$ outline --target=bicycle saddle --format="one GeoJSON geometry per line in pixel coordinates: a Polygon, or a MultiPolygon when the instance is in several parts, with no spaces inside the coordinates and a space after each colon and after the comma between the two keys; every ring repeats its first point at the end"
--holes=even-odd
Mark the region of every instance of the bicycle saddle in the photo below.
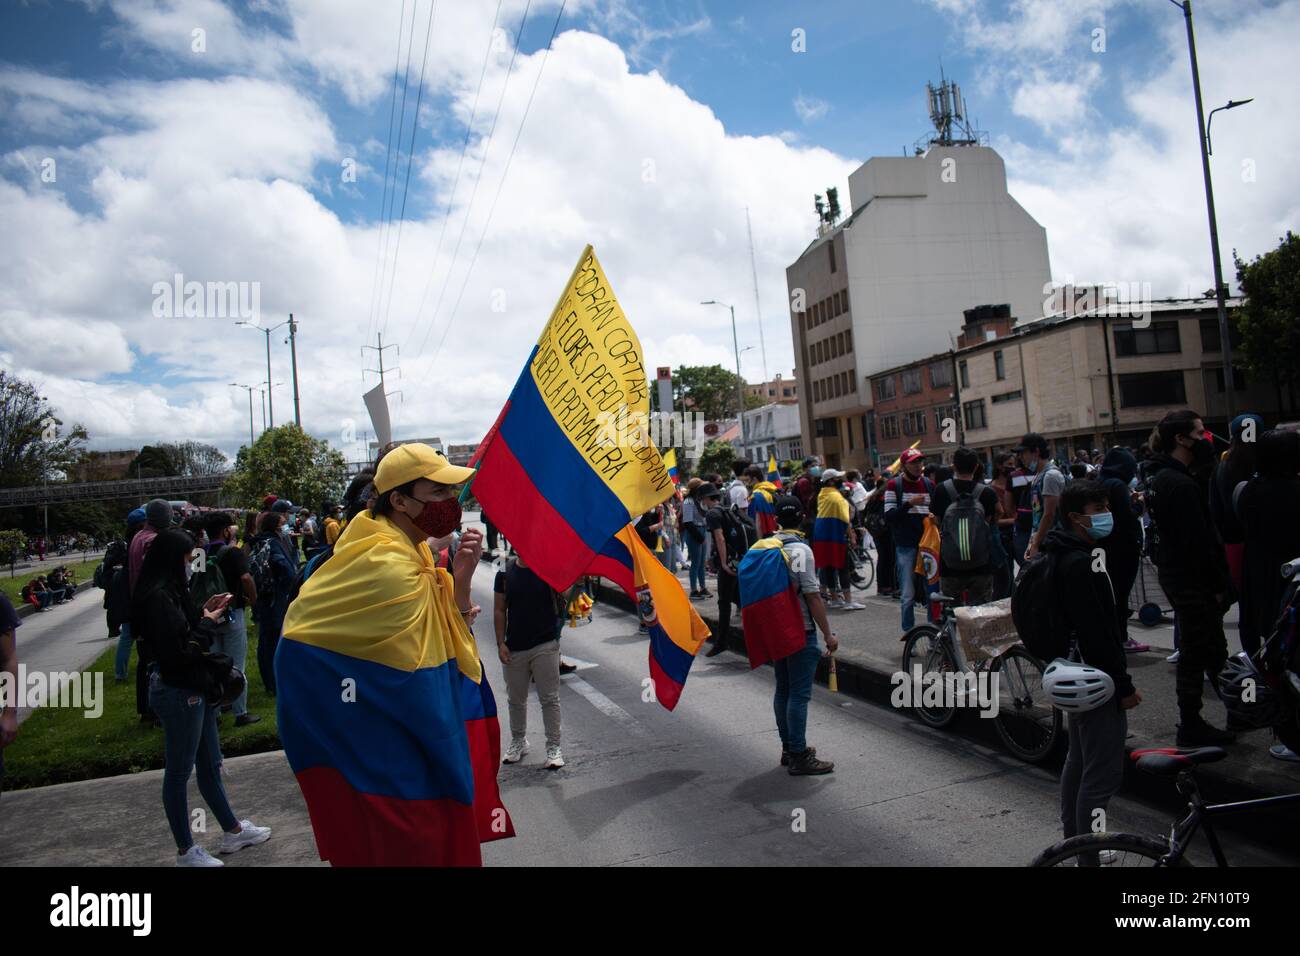
{"type": "Polygon", "coordinates": [[[1227,751],[1220,747],[1211,746],[1198,748],[1153,748],[1134,751],[1131,756],[1140,770],[1151,774],[1169,776],[1198,765],[1216,762],[1227,757],[1227,751]]]}
{"type": "Polygon", "coordinates": [[[929,601],[933,604],[952,604],[957,602],[957,598],[945,595],[941,593],[934,593],[929,596],[929,601]]]}

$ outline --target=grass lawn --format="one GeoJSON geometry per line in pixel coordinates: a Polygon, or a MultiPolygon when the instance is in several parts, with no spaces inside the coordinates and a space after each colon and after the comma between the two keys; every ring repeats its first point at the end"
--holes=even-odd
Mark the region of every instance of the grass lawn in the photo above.
{"type": "Polygon", "coordinates": [[[100,558],[84,561],[54,560],[48,559],[43,565],[39,561],[37,567],[21,571],[10,577],[8,568],[0,565],[0,591],[6,595],[16,609],[21,603],[21,588],[29,581],[40,575],[47,575],[52,568],[61,564],[73,572],[79,584],[92,579],[96,567],[100,562],[100,558]]]}
{"type": "MultiPolygon", "coordinates": [[[[87,720],[80,709],[39,707],[21,724],[16,741],[5,750],[5,789],[12,790],[163,768],[163,730],[140,722],[135,707],[135,651],[131,665],[132,678],[120,685],[113,680],[114,643],[87,670],[104,672],[104,703],[101,717],[87,720]]],[[[249,712],[262,716],[261,722],[237,729],[231,714],[223,715],[219,724],[222,752],[226,757],[274,750],[280,747],[273,699],[265,693],[256,659],[256,626],[251,624],[246,674],[249,685],[249,712]]]]}

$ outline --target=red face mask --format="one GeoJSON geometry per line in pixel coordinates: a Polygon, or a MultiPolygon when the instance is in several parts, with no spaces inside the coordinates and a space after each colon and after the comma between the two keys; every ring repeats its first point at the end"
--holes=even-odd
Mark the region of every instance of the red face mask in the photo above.
{"type": "Polygon", "coordinates": [[[460,528],[462,513],[461,505],[457,498],[453,497],[445,500],[423,502],[423,508],[419,515],[412,519],[414,524],[427,535],[433,537],[443,537],[460,528]]]}

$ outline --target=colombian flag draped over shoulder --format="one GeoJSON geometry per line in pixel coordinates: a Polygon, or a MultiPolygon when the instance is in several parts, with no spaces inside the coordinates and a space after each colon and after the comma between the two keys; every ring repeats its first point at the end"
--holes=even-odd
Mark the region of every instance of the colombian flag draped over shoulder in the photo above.
{"type": "Polygon", "coordinates": [[[817,501],[817,516],[814,524],[813,549],[817,567],[842,567],[846,560],[849,526],[849,508],[847,499],[834,487],[825,487],[820,490],[817,501]]]}
{"type": "Polygon", "coordinates": [[[915,573],[923,575],[926,582],[927,595],[937,593],[940,587],[939,559],[940,541],[940,533],[938,523],[933,515],[927,515],[924,520],[924,528],[918,546],[917,558],[914,567],[915,573]]]}
{"type": "Polygon", "coordinates": [[[763,538],[774,534],[777,529],[776,511],[774,502],[777,489],[769,480],[757,484],[754,489],[751,498],[748,511],[750,517],[754,519],[759,537],[763,538]]]}
{"type": "Polygon", "coordinates": [[[586,246],[496,423],[475,452],[474,494],[496,526],[542,580],[563,592],[582,574],[601,574],[617,582],[653,616],[650,659],[659,699],[669,710],[674,706],[696,650],[708,632],[677,581],[644,546],[628,524],[674,494],[674,478],[646,431],[649,413],[648,382],[638,337],[620,306],[591,247],[586,246]]]}
{"type": "Polygon", "coordinates": [[[688,599],[677,578],[663,566],[646,547],[632,525],[628,525],[610,540],[588,569],[590,574],[599,574],[615,582],[637,603],[640,616],[650,631],[649,665],[657,699],[668,710],[674,709],[691,666],[700,646],[711,632],[688,599]]]}
{"type": "Polygon", "coordinates": [[[738,567],[740,602],[745,640],[751,668],[755,668],[769,661],[779,660],[802,649],[807,641],[798,590],[788,570],[788,560],[779,538],[769,537],[757,541],[744,556],[738,567]]]}
{"type": "Polygon", "coordinates": [[[321,858],[337,865],[480,865],[480,842],[513,835],[513,827],[500,799],[496,781],[500,746],[495,703],[478,658],[474,640],[455,606],[451,576],[436,566],[425,542],[416,546],[387,519],[363,512],[349,523],[330,558],[312,574],[289,609],[276,656],[278,727],[287,757],[305,796],[321,858]]]}

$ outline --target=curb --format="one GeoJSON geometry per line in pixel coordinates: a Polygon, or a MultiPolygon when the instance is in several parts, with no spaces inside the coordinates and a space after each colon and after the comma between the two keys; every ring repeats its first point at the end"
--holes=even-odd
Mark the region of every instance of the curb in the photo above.
{"type": "MultiPolygon", "coordinates": [[[[25,618],[37,613],[38,609],[34,606],[30,604],[23,603],[15,608],[15,612],[20,619],[25,618]]],[[[78,594],[84,591],[95,587],[93,581],[84,581],[78,584],[76,592],[78,594]]]]}

